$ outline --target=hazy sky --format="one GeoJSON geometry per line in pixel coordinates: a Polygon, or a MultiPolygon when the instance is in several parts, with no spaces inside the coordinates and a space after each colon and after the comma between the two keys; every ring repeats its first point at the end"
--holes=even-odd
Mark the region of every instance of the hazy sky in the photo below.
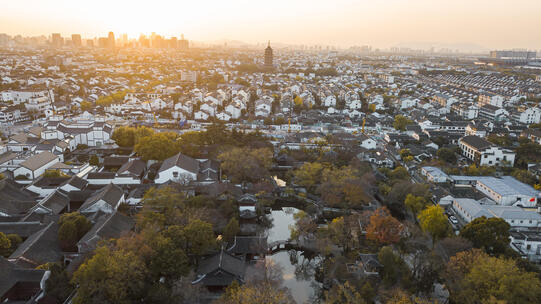
{"type": "Polygon", "coordinates": [[[154,32],[167,36],[184,34],[189,39],[199,41],[211,41],[224,39],[245,41],[253,43],[269,40],[277,42],[301,44],[330,44],[344,46],[369,44],[378,47],[388,47],[403,43],[428,43],[475,44],[488,48],[522,48],[541,49],[541,0],[324,0],[193,0],[189,1],[169,0],[129,0],[0,0],[0,33],[31,35],[48,35],[53,32],[59,32],[66,36],[77,32],[87,37],[105,36],[109,30],[117,34],[126,33],[133,37],[154,32]]]}

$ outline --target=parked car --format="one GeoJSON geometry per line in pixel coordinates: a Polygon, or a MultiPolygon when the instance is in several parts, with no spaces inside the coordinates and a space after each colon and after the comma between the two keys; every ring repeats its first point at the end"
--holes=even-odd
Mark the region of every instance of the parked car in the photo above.
{"type": "Polygon", "coordinates": [[[456,224],[458,224],[458,221],[456,217],[454,216],[450,216],[449,219],[451,222],[451,223],[456,224]]]}

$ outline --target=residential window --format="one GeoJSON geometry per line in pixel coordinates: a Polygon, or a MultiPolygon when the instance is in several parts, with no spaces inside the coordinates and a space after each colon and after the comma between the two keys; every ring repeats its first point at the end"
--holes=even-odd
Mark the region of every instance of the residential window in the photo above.
{"type": "Polygon", "coordinates": [[[177,178],[179,174],[177,171],[174,171],[173,173],[173,177],[177,178]]]}

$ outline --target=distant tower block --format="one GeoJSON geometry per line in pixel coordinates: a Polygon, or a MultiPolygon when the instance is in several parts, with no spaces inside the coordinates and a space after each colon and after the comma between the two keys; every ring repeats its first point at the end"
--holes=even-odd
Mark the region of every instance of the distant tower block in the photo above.
{"type": "Polygon", "coordinates": [[[115,37],[113,32],[109,32],[108,34],[107,41],[106,43],[108,48],[113,49],[115,48],[115,37]]]}
{"type": "Polygon", "coordinates": [[[265,50],[264,60],[264,64],[266,68],[271,69],[273,68],[273,50],[270,45],[270,41],[269,40],[267,48],[265,50]]]}

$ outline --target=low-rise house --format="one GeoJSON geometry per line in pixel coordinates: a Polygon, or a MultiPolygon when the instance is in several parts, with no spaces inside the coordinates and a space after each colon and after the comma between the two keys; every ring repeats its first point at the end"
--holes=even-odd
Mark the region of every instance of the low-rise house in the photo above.
{"type": "Polygon", "coordinates": [[[439,130],[449,132],[447,133],[461,134],[462,136],[465,134],[467,126],[468,126],[468,122],[464,121],[445,121],[441,122],[439,130]]]}
{"type": "Polygon", "coordinates": [[[521,124],[525,125],[536,124],[540,122],[541,120],[541,110],[537,107],[532,107],[530,108],[520,108],[513,112],[512,113],[512,117],[515,122],[521,124]]]}
{"type": "Polygon", "coordinates": [[[365,149],[370,150],[376,149],[377,147],[377,143],[375,140],[364,134],[361,134],[360,137],[360,146],[365,149]]]}
{"type": "Polygon", "coordinates": [[[416,99],[406,98],[402,98],[399,103],[400,105],[400,109],[407,109],[411,108],[416,107],[417,101],[416,99]]]}
{"type": "Polygon", "coordinates": [[[333,95],[329,95],[325,97],[323,101],[323,106],[328,107],[336,107],[336,105],[337,101],[335,96],[333,95]]]}
{"type": "Polygon", "coordinates": [[[211,116],[206,112],[201,110],[194,113],[194,119],[198,120],[202,120],[206,121],[211,116]]]}
{"type": "Polygon", "coordinates": [[[13,173],[15,177],[20,176],[33,180],[37,178],[43,174],[48,169],[52,166],[60,161],[60,157],[50,152],[41,152],[41,153],[34,155],[30,157],[20,164],[19,168],[15,169],[13,173]]]}
{"type": "Polygon", "coordinates": [[[227,252],[236,256],[242,257],[248,261],[264,259],[268,251],[267,237],[257,236],[235,236],[234,240],[230,246],[227,250],[227,252]]]}
{"type": "Polygon", "coordinates": [[[454,103],[451,108],[451,112],[452,112],[464,119],[470,120],[472,119],[476,119],[479,115],[479,109],[476,105],[460,103],[454,103]]]}
{"type": "Polygon", "coordinates": [[[541,144],[541,130],[539,129],[531,128],[527,128],[529,129],[525,129],[521,134],[523,136],[527,138],[534,143],[541,144]]]}
{"type": "Polygon", "coordinates": [[[74,175],[59,186],[58,190],[62,190],[68,193],[72,191],[80,191],[84,189],[85,189],[88,184],[89,183],[85,180],[75,175],[74,175]]]}
{"type": "Polygon", "coordinates": [[[480,107],[479,112],[479,117],[485,118],[491,121],[501,121],[506,120],[509,116],[509,112],[503,108],[501,108],[488,104],[480,107]]]}
{"type": "Polygon", "coordinates": [[[467,136],[471,136],[486,137],[487,133],[487,127],[484,125],[473,121],[469,123],[468,124],[465,129],[465,135],[467,136]]]}
{"type": "Polygon", "coordinates": [[[22,243],[18,247],[8,258],[9,261],[25,268],[35,269],[38,266],[51,262],[61,262],[64,256],[60,247],[60,243],[58,239],[58,224],[53,221],[40,230],[29,237],[22,243]]]}
{"type": "Polygon", "coordinates": [[[510,176],[504,176],[500,178],[486,177],[477,180],[476,189],[483,193],[493,200],[502,205],[509,206],[534,207],[537,205],[537,201],[539,196],[539,192],[529,185],[523,183],[510,176]]]}
{"type": "Polygon", "coordinates": [[[23,216],[34,206],[36,205],[37,196],[36,194],[25,189],[20,186],[12,180],[5,178],[0,181],[0,218],[9,218],[7,217],[15,218],[23,216]]]}
{"type": "Polygon", "coordinates": [[[165,160],[158,171],[157,175],[155,179],[155,183],[160,184],[165,183],[169,181],[184,180],[184,179],[191,180],[196,180],[199,172],[199,162],[195,159],[187,156],[179,152],[178,154],[165,160]]]}
{"type": "Polygon", "coordinates": [[[421,174],[427,178],[427,180],[433,183],[444,183],[450,180],[450,178],[447,174],[437,167],[426,166],[421,168],[421,174]]]}
{"type": "Polygon", "coordinates": [[[477,218],[484,217],[488,218],[495,217],[503,219],[513,228],[534,228],[541,227],[541,215],[534,211],[528,211],[522,208],[514,206],[505,206],[499,205],[495,202],[487,199],[476,200],[468,198],[452,198],[452,208],[467,224],[477,218]]]}
{"type": "Polygon", "coordinates": [[[218,112],[216,116],[216,118],[222,121],[228,121],[232,118],[231,117],[228,113],[224,112],[218,112]]]}
{"type": "Polygon", "coordinates": [[[479,95],[478,102],[479,107],[481,107],[485,105],[491,105],[498,108],[502,108],[504,105],[505,100],[503,96],[495,94],[487,93],[486,92],[479,95]]]}
{"type": "Polygon", "coordinates": [[[39,298],[44,291],[45,282],[50,277],[50,272],[45,270],[24,268],[10,262],[4,258],[0,257],[0,284],[0,302],[5,303],[31,303],[32,299],[39,298]]]}
{"type": "Polygon", "coordinates": [[[43,217],[51,215],[51,216],[55,216],[65,212],[70,212],[70,200],[67,194],[60,191],[55,191],[45,197],[36,204],[21,221],[43,221],[43,217]]]}
{"type": "Polygon", "coordinates": [[[530,207],[535,207],[540,193],[532,187],[517,180],[511,176],[504,176],[500,178],[489,176],[459,176],[451,175],[450,178],[452,183],[456,186],[474,187],[489,198],[501,205],[507,206],[530,207]]]}
{"type": "Polygon", "coordinates": [[[18,134],[11,136],[8,140],[6,144],[7,149],[10,151],[16,152],[29,151],[33,151],[38,143],[40,142],[40,138],[33,137],[28,135],[24,133],[18,133],[18,134]]]}
{"type": "Polygon", "coordinates": [[[120,212],[115,211],[111,214],[106,214],[102,215],[87,233],[77,242],[78,253],[88,253],[95,249],[101,240],[107,240],[113,238],[118,238],[132,230],[135,225],[135,221],[131,218],[120,213],[120,212]]]}
{"type": "Polygon", "coordinates": [[[234,104],[232,103],[225,107],[225,112],[229,114],[233,119],[237,119],[241,116],[242,110],[241,106],[236,104],[234,104]]]}
{"type": "Polygon", "coordinates": [[[39,195],[39,197],[44,197],[56,191],[58,187],[69,179],[71,177],[48,177],[42,176],[37,179],[31,184],[26,187],[26,189],[35,193],[39,195]]]}
{"type": "Polygon", "coordinates": [[[508,166],[513,167],[515,159],[515,154],[513,151],[499,147],[480,137],[476,136],[465,136],[459,140],[459,146],[462,152],[462,155],[466,157],[475,163],[480,166],[508,166]]]}
{"type": "Polygon", "coordinates": [[[141,181],[145,174],[146,168],[146,163],[140,160],[131,160],[123,165],[116,173],[115,177],[115,181],[112,183],[119,184],[137,184],[141,183],[141,181]]]}
{"type": "Polygon", "coordinates": [[[87,214],[99,212],[106,213],[113,213],[118,208],[120,204],[124,202],[124,195],[123,190],[119,187],[112,184],[108,184],[108,185],[97,191],[84,202],[79,209],[79,212],[83,214],[87,214]]]}
{"type": "Polygon", "coordinates": [[[4,107],[0,107],[0,124],[12,124],[23,121],[28,120],[29,118],[26,111],[22,110],[20,106],[2,106],[4,107]]]}
{"type": "Polygon", "coordinates": [[[185,184],[189,182],[204,183],[211,183],[219,180],[219,162],[208,160],[198,160],[179,153],[178,154],[167,159],[163,162],[158,172],[154,181],[157,184],[161,184],[169,182],[169,181],[178,182],[185,184]]]}
{"type": "Polygon", "coordinates": [[[521,256],[535,263],[541,263],[541,236],[538,231],[511,231],[510,236],[511,239],[510,244],[511,248],[518,252],[521,256]]]}
{"type": "Polygon", "coordinates": [[[113,132],[113,127],[102,118],[91,118],[84,117],[77,120],[62,120],[62,117],[51,117],[46,126],[46,130],[42,131],[42,139],[58,139],[63,140],[67,138],[73,138],[72,142],[70,142],[70,150],[73,150],[76,146],[81,144],[93,147],[99,147],[109,141],[113,132]]]}
{"type": "Polygon", "coordinates": [[[34,221],[2,222],[0,221],[0,232],[1,232],[7,235],[10,234],[15,234],[19,236],[23,239],[25,239],[29,237],[33,234],[45,227],[45,225],[39,221],[34,221]]]}
{"type": "Polygon", "coordinates": [[[243,285],[246,271],[246,265],[244,261],[222,250],[221,252],[203,260],[200,262],[196,273],[197,275],[196,279],[191,283],[194,285],[202,285],[212,292],[221,292],[228,286],[235,281],[242,283],[243,285]]]}

